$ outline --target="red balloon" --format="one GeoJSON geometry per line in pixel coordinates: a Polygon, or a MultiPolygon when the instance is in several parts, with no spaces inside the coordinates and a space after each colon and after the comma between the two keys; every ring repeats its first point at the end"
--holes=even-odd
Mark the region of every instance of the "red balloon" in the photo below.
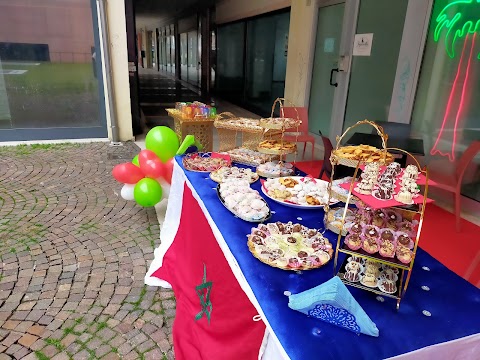
{"type": "Polygon", "coordinates": [[[140,167],[142,166],[142,162],[145,163],[149,160],[160,160],[156,154],[153,151],[149,150],[141,150],[139,154],[138,153],[138,158],[140,166],[140,167]]]}
{"type": "Polygon", "coordinates": [[[162,175],[162,176],[168,184],[171,184],[171,182],[173,171],[174,164],[174,160],[173,158],[169,160],[164,164],[164,171],[162,175]]]}
{"type": "Polygon", "coordinates": [[[140,161],[140,168],[147,178],[148,177],[154,179],[163,176],[165,164],[164,164],[157,158],[158,159],[144,161],[140,161]]]}
{"type": "Polygon", "coordinates": [[[115,166],[112,171],[113,177],[118,181],[122,183],[129,184],[135,184],[141,179],[145,177],[143,173],[140,168],[135,165],[131,163],[124,163],[115,166]]]}

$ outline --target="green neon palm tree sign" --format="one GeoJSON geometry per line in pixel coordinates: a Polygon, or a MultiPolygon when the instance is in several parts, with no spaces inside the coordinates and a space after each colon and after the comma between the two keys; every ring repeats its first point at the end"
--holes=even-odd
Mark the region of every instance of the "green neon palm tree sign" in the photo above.
{"type": "MultiPolygon", "coordinates": [[[[480,0],[455,0],[446,5],[439,14],[436,19],[437,24],[434,33],[434,40],[438,42],[444,28],[447,30],[444,40],[446,51],[451,58],[455,58],[455,46],[458,40],[462,38],[466,38],[468,34],[474,34],[480,30],[480,0]]],[[[480,59],[480,53],[476,56],[480,59]]]]}
{"type": "MultiPolygon", "coordinates": [[[[446,52],[454,60],[456,54],[455,51],[457,41],[463,38],[464,40],[456,75],[454,79],[446,107],[444,117],[435,142],[430,152],[431,156],[437,154],[448,157],[450,161],[455,161],[455,148],[458,133],[457,129],[461,128],[461,123],[464,108],[467,106],[466,95],[469,91],[471,67],[473,58],[475,54],[475,42],[477,34],[480,30],[480,0],[453,0],[446,5],[440,12],[436,19],[437,24],[434,31],[434,40],[438,42],[442,34],[444,29],[446,29],[444,41],[446,52]],[[447,153],[443,150],[444,146],[441,144],[449,144],[450,148],[447,153]],[[447,127],[450,131],[444,131],[447,127]]],[[[480,59],[480,53],[478,53],[476,58],[480,59]]]]}

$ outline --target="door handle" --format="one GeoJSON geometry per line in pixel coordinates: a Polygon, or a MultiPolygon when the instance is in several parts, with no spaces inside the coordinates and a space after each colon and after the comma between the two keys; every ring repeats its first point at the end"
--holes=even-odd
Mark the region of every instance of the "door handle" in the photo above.
{"type": "Polygon", "coordinates": [[[330,77],[330,85],[336,87],[338,86],[338,83],[333,83],[333,73],[335,72],[339,72],[339,69],[337,68],[333,68],[332,70],[331,68],[330,77]]]}

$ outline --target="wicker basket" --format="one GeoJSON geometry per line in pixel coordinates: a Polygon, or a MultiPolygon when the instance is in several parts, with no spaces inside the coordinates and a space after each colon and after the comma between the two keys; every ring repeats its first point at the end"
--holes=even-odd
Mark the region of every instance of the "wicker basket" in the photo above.
{"type": "Polygon", "coordinates": [[[374,122],[367,120],[362,120],[353,125],[346,129],[342,135],[337,137],[337,141],[336,148],[332,152],[330,159],[332,165],[342,165],[355,168],[359,165],[366,164],[372,161],[371,156],[378,156],[381,158],[374,162],[377,162],[381,165],[387,165],[394,161],[393,155],[387,152],[386,147],[388,135],[384,133],[383,128],[374,122]],[[370,125],[376,130],[382,141],[382,148],[370,154],[369,158],[362,159],[358,159],[348,158],[341,155],[341,143],[343,139],[350,130],[363,124],[370,125]]]}
{"type": "Polygon", "coordinates": [[[193,119],[185,118],[181,112],[175,109],[166,109],[168,113],[174,120],[174,130],[178,137],[180,142],[181,143],[187,135],[194,135],[196,140],[198,140],[203,146],[203,150],[210,153],[213,149],[213,127],[214,119],[211,119],[203,117],[196,117],[193,119]]]}

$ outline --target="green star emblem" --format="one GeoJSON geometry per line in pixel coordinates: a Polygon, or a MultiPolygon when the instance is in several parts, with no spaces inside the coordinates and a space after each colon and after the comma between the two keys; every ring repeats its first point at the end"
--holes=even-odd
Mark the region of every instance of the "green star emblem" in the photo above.
{"type": "Polygon", "coordinates": [[[210,300],[210,296],[212,285],[212,281],[206,281],[207,278],[206,273],[206,266],[204,263],[204,273],[201,285],[195,286],[195,290],[200,300],[201,310],[195,317],[195,321],[200,320],[203,316],[205,314],[207,318],[209,325],[210,323],[212,309],[212,305],[210,300]]]}

